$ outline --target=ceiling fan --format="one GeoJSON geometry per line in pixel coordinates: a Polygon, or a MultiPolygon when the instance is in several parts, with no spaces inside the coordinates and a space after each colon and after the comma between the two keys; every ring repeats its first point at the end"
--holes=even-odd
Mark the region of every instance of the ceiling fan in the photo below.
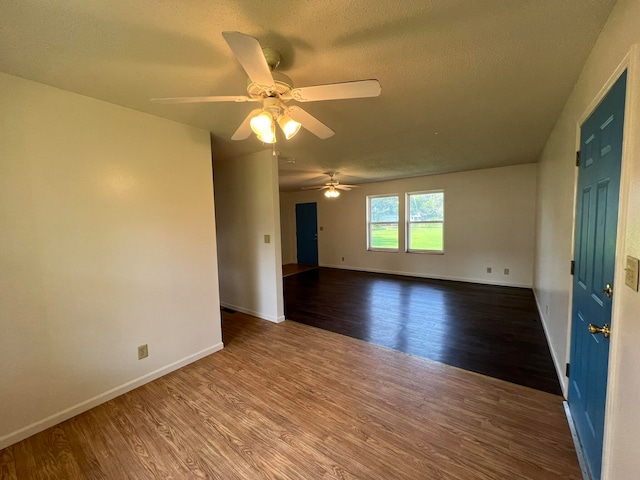
{"type": "Polygon", "coordinates": [[[339,184],[341,183],[335,179],[335,175],[337,175],[337,171],[329,174],[330,180],[322,186],[309,186],[300,188],[303,190],[325,190],[326,188],[325,196],[329,198],[335,198],[341,195],[338,190],[349,191],[353,188],[358,188],[358,185],[339,184]]]}
{"type": "Polygon", "coordinates": [[[248,76],[247,95],[158,98],[150,99],[155,103],[173,104],[219,102],[254,102],[261,103],[261,107],[251,111],[233,135],[231,140],[243,140],[249,137],[252,131],[265,143],[276,143],[275,123],[279,125],[287,139],[291,138],[303,127],[321,139],[327,139],[336,133],[332,129],[298,106],[289,106],[285,104],[291,100],[299,102],[307,102],[356,98],[375,97],[380,95],[381,87],[378,81],[374,79],[295,88],[290,78],[274,69],[280,64],[281,56],[277,51],[269,48],[262,48],[257,38],[238,32],[229,31],[221,33],[248,76]]]}

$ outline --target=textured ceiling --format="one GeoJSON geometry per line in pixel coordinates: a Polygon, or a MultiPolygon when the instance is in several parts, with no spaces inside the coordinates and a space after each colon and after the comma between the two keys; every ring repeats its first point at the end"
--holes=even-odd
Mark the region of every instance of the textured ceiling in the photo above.
{"type": "Polygon", "coordinates": [[[229,138],[255,104],[219,104],[156,105],[147,100],[156,97],[246,94],[246,77],[220,33],[233,29],[257,37],[262,45],[278,49],[284,58],[279,69],[293,79],[296,87],[377,77],[383,87],[381,97],[308,103],[303,108],[337,131],[333,137],[321,141],[305,130],[289,141],[279,141],[281,190],[289,190],[326,181],[323,172],[338,171],[344,184],[535,162],[615,1],[611,0],[423,0],[405,1],[339,0],[317,1],[195,0],[173,1],[142,0],[0,0],[0,71],[212,131],[216,155],[236,156],[266,149],[255,137],[236,143],[229,138]]]}

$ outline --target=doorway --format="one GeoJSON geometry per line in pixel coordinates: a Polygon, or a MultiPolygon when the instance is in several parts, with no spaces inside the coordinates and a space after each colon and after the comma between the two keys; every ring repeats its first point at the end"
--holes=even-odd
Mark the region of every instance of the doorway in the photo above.
{"type": "Polygon", "coordinates": [[[623,134],[627,73],[623,72],[599,105],[582,125],[580,131],[580,155],[576,204],[575,231],[575,266],[573,284],[571,348],[568,401],[582,450],[592,479],[599,479],[602,466],[602,456],[607,379],[608,372],[612,303],[614,280],[623,134]]]}
{"type": "Polygon", "coordinates": [[[317,204],[313,202],[308,203],[296,204],[296,233],[297,261],[299,264],[318,265],[318,245],[317,222],[317,204]]]}

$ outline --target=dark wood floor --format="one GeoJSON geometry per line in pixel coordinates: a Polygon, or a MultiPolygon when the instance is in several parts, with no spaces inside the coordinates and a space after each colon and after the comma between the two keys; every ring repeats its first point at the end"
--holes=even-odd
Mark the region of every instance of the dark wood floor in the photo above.
{"type": "Polygon", "coordinates": [[[415,278],[327,268],[321,268],[284,278],[285,310],[286,318],[404,352],[558,395],[562,394],[536,307],[532,291],[528,289],[415,278]]]}
{"type": "Polygon", "coordinates": [[[223,317],[224,349],[12,446],[0,451],[0,479],[18,480],[61,479],[140,479],[299,480],[303,479],[440,480],[552,479],[579,480],[580,471],[560,397],[465,371],[294,322],[275,324],[239,313],[223,313],[223,317]]]}

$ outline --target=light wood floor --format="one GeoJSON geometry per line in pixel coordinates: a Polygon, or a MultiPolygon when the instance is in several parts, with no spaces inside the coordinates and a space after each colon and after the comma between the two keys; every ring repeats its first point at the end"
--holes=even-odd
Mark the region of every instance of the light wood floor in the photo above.
{"type": "Polygon", "coordinates": [[[0,479],[108,479],[197,478],[236,479],[510,479],[580,479],[580,472],[561,402],[558,396],[501,381],[291,321],[276,325],[237,313],[223,314],[225,349],[0,452],[0,479]]]}
{"type": "Polygon", "coordinates": [[[299,273],[320,268],[316,265],[292,263],[293,264],[287,264],[282,266],[283,272],[283,277],[285,277],[299,273]]]}

